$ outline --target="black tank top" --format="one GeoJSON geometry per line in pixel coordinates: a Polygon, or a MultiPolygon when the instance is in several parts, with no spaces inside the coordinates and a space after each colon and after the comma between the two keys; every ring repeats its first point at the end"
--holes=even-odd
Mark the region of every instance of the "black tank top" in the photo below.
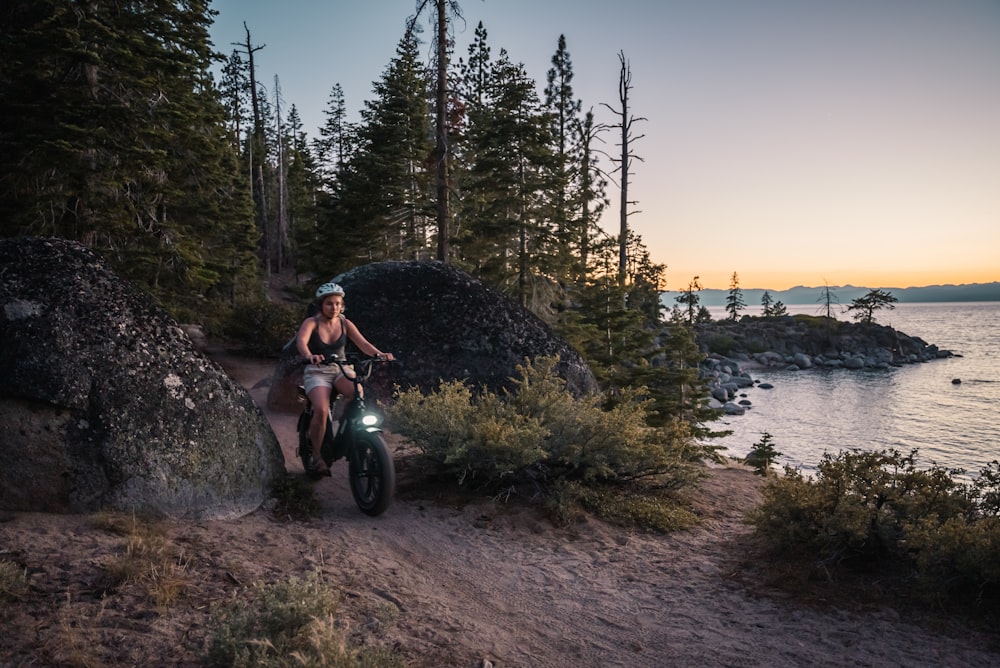
{"type": "Polygon", "coordinates": [[[323,342],[318,333],[318,324],[312,333],[308,342],[308,347],[311,354],[318,355],[335,356],[339,358],[343,358],[345,353],[346,341],[346,325],[344,316],[340,314],[341,330],[341,336],[335,341],[331,343],[327,343],[323,342]]]}

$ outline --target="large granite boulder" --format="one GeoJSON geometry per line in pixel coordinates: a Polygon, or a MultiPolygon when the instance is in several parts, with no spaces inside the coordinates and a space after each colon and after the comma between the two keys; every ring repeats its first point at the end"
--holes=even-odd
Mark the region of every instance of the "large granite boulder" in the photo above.
{"type": "MultiPolygon", "coordinates": [[[[517,365],[540,356],[560,356],[557,372],[566,380],[568,390],[579,395],[598,390],[594,375],[578,353],[547,324],[501,292],[453,266],[439,262],[395,261],[363,265],[331,279],[345,287],[345,313],[379,349],[393,352],[401,363],[389,366],[374,379],[378,398],[388,398],[393,386],[417,387],[426,392],[436,389],[442,380],[461,379],[476,387],[483,386],[495,392],[511,386],[510,378],[518,376],[517,365]]],[[[278,406],[289,393],[287,379],[297,363],[293,350],[278,366],[269,402],[278,406]]]]}
{"type": "Polygon", "coordinates": [[[273,481],[285,468],[276,435],[247,392],[194,348],[186,335],[150,298],[112,272],[96,254],[74,242],[54,239],[23,238],[0,240],[0,420],[0,509],[84,512],[100,509],[131,511],[178,518],[231,518],[251,512],[267,498],[273,481]]]}

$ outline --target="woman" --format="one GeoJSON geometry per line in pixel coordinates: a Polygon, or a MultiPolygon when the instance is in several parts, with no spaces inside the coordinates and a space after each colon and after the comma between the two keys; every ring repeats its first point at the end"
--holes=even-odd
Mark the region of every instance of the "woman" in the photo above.
{"type": "Polygon", "coordinates": [[[383,353],[365,339],[356,326],[343,315],[345,290],[338,284],[330,282],[320,286],[315,294],[319,309],[318,313],[305,319],[299,328],[296,338],[297,351],[308,363],[304,372],[304,387],[313,407],[313,414],[309,429],[309,434],[313,449],[311,472],[318,474],[329,474],[329,470],[321,455],[321,449],[330,410],[330,397],[334,390],[343,395],[345,403],[353,397],[354,385],[351,379],[345,376],[338,365],[321,365],[327,355],[335,355],[343,360],[347,340],[353,342],[362,353],[388,360],[395,359],[391,353],[383,353]]]}

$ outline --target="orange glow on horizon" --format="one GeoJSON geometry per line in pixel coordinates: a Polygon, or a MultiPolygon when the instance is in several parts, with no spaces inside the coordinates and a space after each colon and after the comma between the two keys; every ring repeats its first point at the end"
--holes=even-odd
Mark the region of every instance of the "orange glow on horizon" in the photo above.
{"type": "MultiPolygon", "coordinates": [[[[936,285],[955,285],[1000,282],[1000,269],[984,270],[969,269],[963,272],[930,271],[922,272],[877,271],[861,272],[854,271],[836,272],[826,275],[813,275],[806,271],[757,271],[737,272],[741,289],[786,290],[797,286],[812,287],[853,285],[858,287],[881,288],[897,288],[922,287],[936,285]]],[[[694,277],[697,276],[703,289],[729,290],[732,272],[709,271],[705,272],[687,272],[682,268],[677,270],[668,267],[666,274],[668,291],[679,291],[685,289],[694,277]]]]}

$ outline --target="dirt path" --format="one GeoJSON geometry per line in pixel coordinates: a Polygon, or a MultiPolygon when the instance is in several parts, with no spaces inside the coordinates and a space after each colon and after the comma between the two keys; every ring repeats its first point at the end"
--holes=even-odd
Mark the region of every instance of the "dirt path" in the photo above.
{"type": "MultiPolygon", "coordinates": [[[[343,462],[337,462],[332,476],[315,484],[322,507],[320,517],[304,522],[277,522],[264,510],[229,522],[166,523],[170,540],[185,551],[187,587],[182,601],[160,611],[146,597],[122,592],[107,599],[95,585],[110,555],[121,549],[121,539],[99,530],[86,517],[15,513],[0,520],[0,554],[28,564],[36,602],[13,612],[0,635],[0,665],[198,665],[208,633],[208,607],[253,582],[305,576],[317,569],[344,594],[338,618],[354,637],[391,646],[407,657],[407,665],[423,667],[674,666],[998,666],[1000,661],[994,638],[968,634],[952,638],[905,622],[891,609],[862,613],[806,607],[778,597],[753,595],[735,577],[748,531],[740,516],[759,499],[760,478],[739,467],[715,468],[697,494],[696,507],[704,520],[698,528],[664,537],[632,533],[592,520],[567,528],[555,528],[533,514],[489,502],[462,508],[398,499],[385,515],[372,519],[358,512],[349,494],[343,462]]],[[[217,353],[213,356],[249,391],[268,416],[282,444],[289,470],[302,470],[294,451],[295,412],[267,405],[272,364],[217,353]]]]}
{"type": "MultiPolygon", "coordinates": [[[[732,576],[740,555],[740,540],[749,533],[741,514],[759,500],[760,479],[742,468],[716,468],[703,486],[697,504],[705,520],[700,528],[666,537],[629,533],[597,521],[558,530],[538,518],[487,503],[457,511],[422,503],[397,502],[384,517],[368,519],[353,508],[343,469],[335,468],[333,477],[317,484],[325,514],[314,529],[302,533],[304,555],[326,564],[325,570],[400,608],[399,619],[385,634],[392,641],[425,658],[428,665],[472,666],[485,659],[497,666],[882,666],[983,666],[1000,664],[1000,655],[989,652],[981,638],[950,639],[901,622],[892,610],[856,615],[795,607],[779,600],[752,596],[732,576]],[[357,573],[373,573],[369,582],[356,582],[357,573]]],[[[266,404],[268,368],[239,368],[238,361],[229,361],[229,372],[251,389],[259,404],[266,404]]],[[[294,414],[268,411],[290,463],[294,467],[294,414]]],[[[279,555],[285,542],[276,534],[271,542],[279,555]]]]}

